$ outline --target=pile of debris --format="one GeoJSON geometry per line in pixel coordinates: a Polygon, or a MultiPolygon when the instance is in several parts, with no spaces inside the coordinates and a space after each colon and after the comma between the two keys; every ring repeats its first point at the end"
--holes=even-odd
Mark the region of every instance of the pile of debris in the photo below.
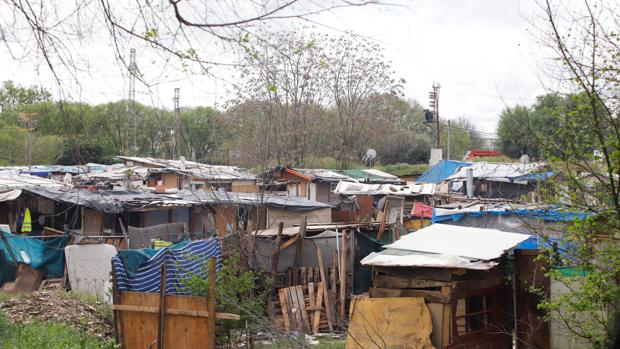
{"type": "Polygon", "coordinates": [[[107,319],[99,308],[68,295],[64,296],[55,292],[34,292],[27,295],[13,297],[0,302],[0,311],[6,314],[9,319],[15,323],[20,324],[27,324],[35,321],[42,322],[56,322],[68,325],[79,331],[85,331],[89,334],[104,339],[109,339],[114,337],[114,329],[112,319],[107,319]]]}

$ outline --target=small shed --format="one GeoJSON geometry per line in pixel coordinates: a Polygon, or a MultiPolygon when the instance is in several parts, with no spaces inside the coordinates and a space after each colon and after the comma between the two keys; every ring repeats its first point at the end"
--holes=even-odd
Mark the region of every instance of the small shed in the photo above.
{"type": "Polygon", "coordinates": [[[373,286],[369,292],[370,298],[413,297],[424,297],[431,314],[433,329],[431,337],[433,344],[438,348],[511,348],[513,323],[512,292],[506,278],[506,252],[529,238],[527,234],[509,233],[494,229],[460,227],[441,224],[434,224],[402,237],[399,241],[386,246],[387,250],[369,255],[360,262],[373,268],[373,286]]]}

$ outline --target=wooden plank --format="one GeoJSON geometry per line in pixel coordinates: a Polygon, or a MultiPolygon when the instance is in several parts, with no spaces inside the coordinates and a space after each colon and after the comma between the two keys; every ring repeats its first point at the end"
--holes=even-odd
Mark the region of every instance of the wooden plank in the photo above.
{"type": "Polygon", "coordinates": [[[297,248],[295,256],[295,261],[294,266],[298,268],[301,262],[301,257],[303,249],[303,243],[305,239],[306,232],[307,226],[307,216],[304,216],[301,221],[298,236],[300,240],[299,245],[298,243],[297,248]]]}
{"type": "MultiPolygon", "coordinates": [[[[114,320],[115,338],[117,344],[123,344],[123,337],[122,328],[123,328],[121,320],[120,312],[113,309],[114,320]]],[[[120,293],[117,287],[116,288],[117,282],[117,278],[116,271],[114,267],[114,263],[115,262],[111,261],[112,286],[112,296],[113,306],[121,303],[120,293]]],[[[66,268],[66,263],[65,266],[65,275],[67,275],[66,268]]]]}
{"type": "Polygon", "coordinates": [[[281,244],[279,249],[280,251],[285,249],[296,243],[299,239],[299,235],[296,235],[293,237],[281,244]]]}
{"type": "Polygon", "coordinates": [[[347,279],[347,241],[347,232],[348,231],[344,230],[342,236],[342,244],[340,266],[340,273],[339,306],[339,316],[343,329],[345,326],[345,303],[346,299],[347,279]]]}
{"type": "Polygon", "coordinates": [[[304,286],[307,286],[307,271],[305,267],[301,267],[300,270],[300,284],[304,286]]]}
{"type": "Polygon", "coordinates": [[[433,291],[413,289],[399,289],[379,288],[371,287],[369,291],[370,298],[380,298],[403,297],[424,297],[428,302],[437,303],[442,303],[446,304],[451,302],[451,297],[442,293],[438,291],[433,291]]]}
{"type": "Polygon", "coordinates": [[[281,310],[283,318],[284,326],[286,332],[290,332],[291,330],[291,326],[289,318],[289,310],[288,303],[287,290],[286,288],[282,288],[278,290],[278,294],[280,303],[281,310]]]}
{"type": "Polygon", "coordinates": [[[279,222],[278,228],[275,247],[275,251],[272,256],[272,283],[275,283],[279,259],[280,251],[280,243],[282,235],[283,227],[283,222],[279,222]]]}
{"type": "Polygon", "coordinates": [[[500,285],[506,280],[502,277],[498,278],[491,278],[483,280],[460,281],[456,282],[456,285],[453,292],[454,297],[460,298],[466,296],[468,292],[481,289],[492,288],[500,285]]]}
{"type": "Polygon", "coordinates": [[[420,288],[437,287],[448,286],[452,283],[445,281],[428,280],[422,279],[412,278],[408,278],[386,275],[376,274],[373,279],[373,286],[379,288],[420,288]]]}
{"type": "Polygon", "coordinates": [[[310,306],[314,306],[316,302],[315,299],[315,288],[314,283],[308,283],[308,294],[309,304],[310,306]]]}
{"type": "Polygon", "coordinates": [[[315,243],[318,262],[319,266],[319,271],[322,285],[322,292],[324,293],[325,301],[325,306],[329,330],[333,332],[333,316],[331,310],[330,301],[328,291],[326,285],[328,281],[325,274],[325,270],[323,261],[322,252],[319,245],[315,243]]]}
{"type": "Polygon", "coordinates": [[[315,310],[314,317],[312,325],[312,333],[314,334],[318,333],[319,329],[320,321],[321,310],[323,302],[323,295],[325,291],[325,283],[323,282],[319,282],[318,286],[316,303],[315,304],[317,310],[315,310]]]}
{"type": "Polygon", "coordinates": [[[305,303],[302,286],[298,285],[296,286],[295,287],[295,293],[297,297],[303,325],[303,328],[306,333],[309,333],[310,329],[310,325],[307,312],[305,308],[305,303]]]}
{"type": "Polygon", "coordinates": [[[165,321],[165,305],[166,275],[166,265],[165,261],[161,264],[160,279],[160,288],[159,297],[160,295],[159,304],[159,311],[158,315],[159,319],[157,331],[157,349],[163,349],[164,345],[165,321]]]}
{"type": "MultiPolygon", "coordinates": [[[[111,305],[112,310],[122,312],[129,312],[146,313],[159,314],[159,307],[149,306],[128,305],[120,304],[111,305]]],[[[172,315],[194,317],[206,318],[210,317],[208,311],[203,311],[187,309],[181,309],[166,307],[166,315],[172,315]]],[[[235,314],[225,313],[220,313],[216,312],[216,319],[227,320],[240,320],[240,316],[235,314]]],[[[171,296],[165,296],[168,298],[171,296]]]]}
{"type": "MultiPolygon", "coordinates": [[[[204,348],[211,339],[211,335],[206,330],[205,319],[201,317],[188,316],[184,314],[172,314],[171,309],[178,309],[208,313],[207,299],[203,297],[168,295],[166,299],[166,314],[165,322],[166,334],[163,339],[164,348],[204,348]]],[[[120,292],[122,305],[148,307],[150,311],[120,311],[123,328],[123,349],[143,349],[151,345],[157,335],[159,294],[154,294],[135,292],[120,292]]]]}
{"type": "Polygon", "coordinates": [[[301,318],[300,306],[299,301],[296,294],[295,286],[287,288],[287,293],[289,300],[289,304],[290,304],[289,308],[292,314],[291,318],[293,319],[292,324],[292,330],[298,331],[303,330],[303,322],[301,318]]]}
{"type": "MultiPolygon", "coordinates": [[[[209,314],[216,314],[215,308],[216,296],[215,284],[216,272],[216,257],[210,257],[209,270],[209,289],[208,306],[208,310],[209,314]]],[[[207,349],[213,349],[215,346],[215,316],[212,315],[207,318],[208,330],[209,335],[210,339],[207,344],[207,349]]]]}
{"type": "MultiPolygon", "coordinates": [[[[451,312],[451,304],[443,304],[442,330],[442,342],[445,346],[450,343],[450,334],[451,312]]],[[[451,286],[445,286],[441,288],[441,294],[449,298],[450,298],[452,290],[451,286]]]]}
{"type": "Polygon", "coordinates": [[[395,276],[409,278],[413,278],[429,280],[440,281],[453,281],[453,275],[449,269],[435,268],[422,268],[400,267],[373,267],[373,271],[380,273],[395,276]]]}

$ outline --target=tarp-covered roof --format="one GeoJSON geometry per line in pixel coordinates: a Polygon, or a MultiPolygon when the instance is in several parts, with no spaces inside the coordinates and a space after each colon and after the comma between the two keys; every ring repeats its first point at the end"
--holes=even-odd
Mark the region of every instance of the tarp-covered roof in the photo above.
{"type": "Polygon", "coordinates": [[[309,211],[317,209],[330,208],[330,205],[298,197],[269,194],[246,193],[194,191],[184,190],[173,193],[157,193],[145,191],[115,191],[104,190],[95,192],[83,189],[75,189],[67,190],[36,188],[31,188],[23,190],[55,201],[71,204],[76,204],[107,213],[117,213],[154,207],[232,204],[254,206],[261,204],[269,207],[282,208],[294,211],[309,211]]]}
{"type": "Polygon", "coordinates": [[[187,200],[194,200],[201,203],[210,204],[232,204],[250,206],[262,205],[277,208],[282,208],[294,211],[309,211],[318,209],[331,208],[331,205],[306,199],[302,197],[264,193],[246,193],[234,192],[212,191],[201,191],[203,190],[193,191],[183,190],[174,195],[187,200]]]}
{"type": "Polygon", "coordinates": [[[460,168],[469,167],[473,163],[450,160],[442,160],[434,165],[422,175],[416,179],[416,183],[433,183],[437,184],[440,183],[457,172],[460,168]]]}
{"type": "Polygon", "coordinates": [[[354,179],[362,182],[379,183],[390,183],[397,184],[403,181],[398,177],[382,171],[375,169],[347,169],[340,172],[354,179]]]}

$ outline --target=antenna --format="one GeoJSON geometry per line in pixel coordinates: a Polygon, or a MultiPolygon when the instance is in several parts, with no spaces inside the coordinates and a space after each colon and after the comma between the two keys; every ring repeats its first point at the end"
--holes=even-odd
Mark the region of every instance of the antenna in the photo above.
{"type": "Polygon", "coordinates": [[[128,68],[129,76],[129,89],[128,93],[129,105],[129,111],[131,127],[127,127],[133,131],[133,152],[137,154],[137,118],[135,104],[135,97],[136,77],[139,73],[138,68],[136,62],[136,51],[133,47],[130,50],[130,56],[128,68]]]}

